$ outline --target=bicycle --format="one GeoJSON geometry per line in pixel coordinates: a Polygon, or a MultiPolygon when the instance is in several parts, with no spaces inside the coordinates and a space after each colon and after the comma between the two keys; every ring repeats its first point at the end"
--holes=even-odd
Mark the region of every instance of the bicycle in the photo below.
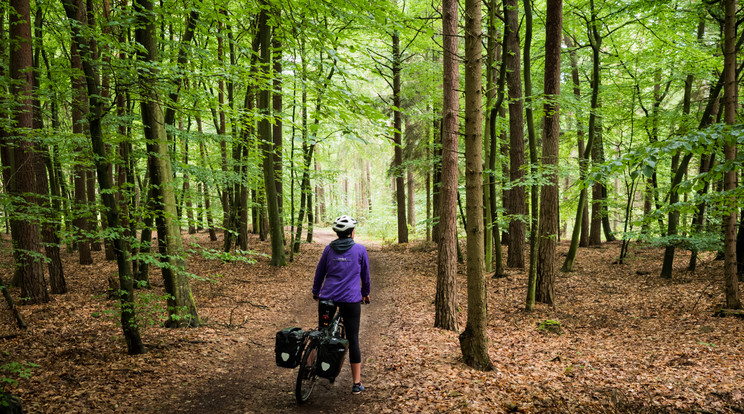
{"type": "MultiPolygon", "coordinates": [[[[309,331],[307,335],[306,346],[300,360],[299,370],[296,382],[295,396],[298,404],[302,404],[308,400],[320,375],[319,369],[326,370],[331,367],[320,367],[318,364],[319,354],[323,343],[332,339],[345,340],[345,329],[341,318],[340,311],[332,301],[320,301],[320,307],[325,306],[334,308],[334,314],[329,323],[325,326],[319,326],[318,329],[309,331]]],[[[332,384],[343,365],[343,360],[347,357],[344,351],[337,369],[332,379],[328,378],[332,384]]]]}

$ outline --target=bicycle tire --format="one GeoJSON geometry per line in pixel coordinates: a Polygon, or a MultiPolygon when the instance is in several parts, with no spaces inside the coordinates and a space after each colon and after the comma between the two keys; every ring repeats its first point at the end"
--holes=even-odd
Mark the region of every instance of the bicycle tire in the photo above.
{"type": "Polygon", "coordinates": [[[300,364],[296,384],[295,394],[298,404],[302,404],[308,400],[313,390],[318,378],[315,373],[316,369],[319,347],[319,342],[315,340],[311,340],[304,352],[300,364]]]}

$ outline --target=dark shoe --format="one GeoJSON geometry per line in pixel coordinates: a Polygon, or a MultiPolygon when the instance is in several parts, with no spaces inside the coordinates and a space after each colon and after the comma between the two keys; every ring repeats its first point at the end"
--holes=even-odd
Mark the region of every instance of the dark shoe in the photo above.
{"type": "Polygon", "coordinates": [[[361,382],[353,385],[352,390],[352,394],[357,395],[361,393],[361,392],[365,390],[365,388],[362,384],[361,382]]]}

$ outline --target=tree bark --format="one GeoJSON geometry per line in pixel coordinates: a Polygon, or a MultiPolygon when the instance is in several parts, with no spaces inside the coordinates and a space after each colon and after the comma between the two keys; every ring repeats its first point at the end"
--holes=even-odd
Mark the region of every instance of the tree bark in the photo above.
{"type": "Polygon", "coordinates": [[[509,190],[507,212],[511,217],[508,230],[509,236],[507,266],[514,268],[525,268],[524,246],[525,242],[526,225],[521,219],[526,213],[525,191],[521,181],[524,177],[523,165],[525,161],[524,154],[524,127],[522,89],[522,84],[520,72],[520,58],[518,0],[504,0],[504,9],[506,37],[505,41],[504,60],[507,70],[507,81],[509,101],[509,128],[510,142],[509,157],[510,161],[509,172],[509,177],[513,187],[509,190]]]}
{"type": "Polygon", "coordinates": [[[467,288],[468,304],[466,329],[459,337],[463,359],[466,365],[482,371],[490,371],[493,367],[488,352],[487,319],[487,296],[483,265],[483,230],[482,149],[482,100],[481,93],[482,59],[481,0],[465,0],[465,90],[466,198],[468,222],[467,231],[467,288]]]}
{"type": "Polygon", "coordinates": [[[405,174],[403,166],[402,125],[401,102],[401,62],[400,39],[397,30],[392,34],[392,71],[393,81],[392,85],[393,99],[393,139],[394,149],[393,172],[395,177],[398,239],[398,243],[408,243],[408,231],[406,215],[405,174]]]}
{"type": "MultiPolygon", "coordinates": [[[[537,139],[534,124],[534,119],[531,104],[532,98],[531,61],[530,53],[532,40],[532,8],[530,0],[524,0],[525,31],[524,52],[524,85],[526,105],[525,113],[527,125],[530,160],[530,170],[532,175],[536,175],[538,168],[537,145],[537,139]]],[[[530,232],[529,243],[530,247],[526,307],[526,311],[533,311],[535,304],[535,292],[537,280],[537,266],[538,248],[540,241],[538,237],[539,215],[538,201],[539,197],[539,185],[534,182],[530,187],[530,232]]]]}
{"type": "MultiPolygon", "coordinates": [[[[59,208],[53,204],[58,203],[58,189],[55,185],[54,171],[51,165],[49,150],[45,144],[37,142],[36,146],[39,155],[36,159],[36,164],[35,168],[38,187],[37,192],[40,196],[40,203],[45,213],[51,218],[42,223],[42,240],[47,259],[51,292],[55,294],[62,294],[67,292],[66,284],[60,254],[60,241],[59,236],[61,217],[59,208]],[[47,165],[49,165],[49,177],[47,177],[47,165]]],[[[34,31],[35,51],[33,63],[34,68],[33,77],[33,128],[41,131],[44,127],[38,91],[41,54],[43,50],[43,11],[40,5],[37,5],[34,23],[34,31]]]]}
{"type": "MultiPolygon", "coordinates": [[[[276,149],[271,136],[271,127],[269,119],[271,92],[266,86],[259,91],[259,110],[263,115],[259,122],[259,136],[263,144],[263,153],[264,185],[266,193],[266,198],[271,239],[271,265],[280,267],[287,265],[284,249],[283,221],[280,213],[276,183],[274,154],[276,149]]],[[[268,77],[271,60],[271,56],[269,48],[271,42],[270,35],[271,31],[268,25],[268,17],[266,9],[262,9],[259,19],[259,32],[261,47],[260,55],[262,72],[268,77]]]]}
{"type": "Polygon", "coordinates": [[[443,0],[442,8],[443,16],[443,92],[442,125],[441,186],[439,192],[439,212],[438,237],[434,239],[438,244],[437,277],[435,304],[435,327],[454,331],[458,329],[457,320],[456,278],[457,268],[456,237],[456,209],[458,174],[458,165],[457,161],[459,136],[458,123],[459,100],[458,89],[459,85],[458,44],[457,36],[458,0],[443,0]]]}
{"type": "MultiPolygon", "coordinates": [[[[569,35],[564,35],[564,41],[569,50],[569,54],[571,65],[571,73],[573,85],[573,92],[577,102],[581,100],[580,78],[578,67],[578,59],[576,53],[576,48],[569,35]]],[[[585,151],[584,136],[584,126],[582,120],[582,115],[577,113],[576,118],[577,141],[579,162],[579,179],[583,182],[586,176],[587,160],[584,155],[585,151]]],[[[588,208],[585,201],[584,205],[579,207],[584,210],[580,227],[579,247],[587,247],[589,244],[589,226],[588,208]]],[[[582,191],[586,191],[584,188],[582,191]]]]}
{"type": "MultiPolygon", "coordinates": [[[[148,167],[154,190],[155,215],[158,233],[158,244],[163,263],[162,273],[166,291],[169,295],[167,303],[170,314],[166,326],[171,327],[199,326],[197,311],[186,270],[182,241],[177,222],[173,219],[175,215],[175,197],[172,185],[172,171],[168,149],[168,144],[165,132],[163,112],[155,88],[157,84],[157,72],[140,67],[138,73],[142,98],[141,109],[148,154],[148,167]]],[[[136,0],[134,4],[140,25],[135,31],[135,40],[143,47],[139,57],[142,64],[151,64],[158,61],[158,48],[156,40],[155,25],[152,19],[153,3],[149,0],[136,0]]]]}
{"type": "Polygon", "coordinates": [[[17,97],[19,104],[13,112],[17,136],[13,155],[14,165],[11,183],[11,188],[17,202],[14,213],[26,219],[16,221],[17,237],[13,242],[16,265],[20,272],[21,297],[27,298],[26,303],[34,304],[49,302],[49,297],[44,276],[43,263],[37,255],[41,251],[39,218],[32,213],[39,202],[35,167],[38,161],[35,146],[28,136],[33,127],[33,64],[30,7],[29,0],[10,0],[9,27],[10,43],[15,46],[9,48],[9,76],[13,82],[10,89],[12,94],[17,97]]]}
{"type": "MultiPolygon", "coordinates": [[[[274,172],[279,215],[283,218],[283,135],[282,130],[283,126],[282,119],[283,104],[282,85],[282,40],[280,37],[280,31],[275,27],[272,35],[273,85],[272,102],[274,122],[272,126],[272,133],[274,152],[274,172]]],[[[275,8],[277,22],[281,19],[281,8],[275,8]]]]}
{"type": "MultiPolygon", "coordinates": [[[[81,13],[84,9],[81,1],[63,0],[63,4],[68,18],[71,22],[71,26],[75,42],[83,46],[81,59],[83,64],[90,105],[89,125],[92,148],[96,156],[94,160],[103,202],[106,208],[108,222],[111,227],[117,229],[121,227],[120,213],[116,199],[112,191],[113,183],[102,134],[103,103],[101,96],[99,73],[93,63],[97,57],[97,50],[95,44],[84,36],[81,29],[83,23],[80,19],[81,13]]],[[[129,245],[126,238],[114,235],[112,241],[117,258],[117,267],[119,274],[119,290],[121,323],[129,354],[141,354],[145,352],[139,332],[134,302],[131,261],[129,255],[129,245]]]]}
{"type": "MultiPolygon", "coordinates": [[[[734,125],[736,121],[737,91],[736,58],[736,16],[737,0],[725,0],[724,49],[724,121],[725,125],[734,125]]],[[[736,208],[729,207],[729,210],[724,217],[724,271],[726,306],[727,309],[742,309],[737,273],[736,254],[736,208]]],[[[724,153],[726,162],[733,162],[737,155],[737,147],[735,138],[729,136],[724,143],[724,153]]],[[[724,192],[733,193],[737,186],[737,171],[732,169],[724,173],[724,192]]],[[[724,204],[730,206],[736,206],[737,202],[734,198],[724,204]]]]}
{"type": "Polygon", "coordinates": [[[536,301],[550,305],[555,303],[554,287],[556,252],[559,222],[558,223],[559,204],[558,177],[557,172],[559,152],[560,123],[558,98],[560,94],[561,56],[561,37],[563,16],[562,9],[562,0],[547,0],[546,24],[544,92],[547,99],[544,105],[543,144],[542,164],[547,173],[547,180],[549,184],[542,187],[540,200],[539,245],[539,257],[537,263],[537,278],[536,301]]]}
{"type": "MultiPolygon", "coordinates": [[[[87,213],[83,213],[87,210],[86,167],[82,164],[85,152],[82,146],[77,146],[76,152],[77,161],[73,169],[74,183],[74,197],[76,205],[73,223],[75,230],[75,244],[78,250],[79,264],[88,265],[93,263],[90,245],[87,234],[90,224],[86,217],[87,213]]],[[[83,135],[85,131],[84,121],[89,109],[88,98],[84,90],[85,83],[81,58],[77,43],[72,40],[70,53],[72,73],[71,78],[72,92],[73,96],[71,110],[73,134],[83,135]]],[[[84,13],[78,16],[76,20],[85,22],[84,11],[78,8],[76,13],[84,13]]]]}

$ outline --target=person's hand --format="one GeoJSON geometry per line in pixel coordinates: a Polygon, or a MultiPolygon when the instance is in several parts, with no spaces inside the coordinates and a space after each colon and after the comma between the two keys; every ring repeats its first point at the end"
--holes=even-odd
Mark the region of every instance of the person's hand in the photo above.
{"type": "Polygon", "coordinates": [[[369,304],[370,302],[370,298],[369,296],[365,296],[364,298],[363,296],[362,303],[365,304],[369,304]]]}
{"type": "Polygon", "coordinates": [[[317,295],[313,295],[313,299],[317,302],[319,301],[319,297],[317,295]]]}

